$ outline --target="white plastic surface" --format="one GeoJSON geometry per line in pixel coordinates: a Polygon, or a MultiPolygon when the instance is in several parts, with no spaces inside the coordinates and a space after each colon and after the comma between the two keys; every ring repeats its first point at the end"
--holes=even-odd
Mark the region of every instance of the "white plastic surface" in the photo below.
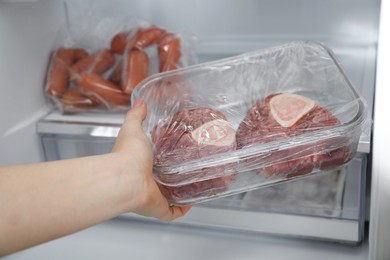
{"type": "Polygon", "coordinates": [[[0,88],[1,92],[0,99],[0,165],[41,161],[43,159],[38,136],[35,132],[36,121],[49,111],[42,90],[49,52],[53,45],[55,36],[59,26],[63,22],[64,16],[63,3],[59,1],[42,1],[34,3],[21,3],[9,4],[0,2],[0,88]]]}
{"type": "Polygon", "coordinates": [[[390,235],[390,194],[389,190],[390,186],[390,162],[389,157],[390,139],[389,135],[390,131],[390,122],[389,118],[390,104],[389,100],[390,92],[390,78],[389,74],[390,62],[390,1],[386,0],[382,2],[381,17],[377,67],[376,88],[375,113],[374,114],[375,122],[373,134],[372,172],[371,198],[370,233],[370,259],[390,259],[390,251],[389,247],[390,235]]]}
{"type": "Polygon", "coordinates": [[[77,16],[84,15],[90,15],[103,10],[105,15],[134,15],[151,21],[173,31],[185,31],[193,33],[201,38],[210,37],[217,39],[224,37],[233,41],[247,36],[251,37],[262,36],[273,40],[279,38],[307,39],[320,38],[332,41],[343,41],[351,43],[375,43],[377,39],[377,12],[379,8],[379,0],[370,1],[338,0],[319,1],[307,0],[243,0],[239,1],[233,0],[216,0],[212,1],[204,0],[193,1],[189,0],[162,0],[158,1],[150,0],[139,1],[135,0],[115,0],[108,2],[104,0],[91,0],[87,1],[67,0],[70,16],[70,22],[77,23],[77,16]]]}
{"type": "Polygon", "coordinates": [[[34,259],[49,260],[54,259],[59,260],[66,259],[94,259],[98,260],[115,259],[197,260],[201,259],[232,260],[242,259],[249,260],[267,259],[278,260],[304,260],[308,259],[325,260],[333,259],[352,260],[366,260],[368,253],[368,242],[366,241],[361,245],[357,246],[288,238],[252,235],[247,233],[231,232],[221,232],[213,230],[187,228],[183,226],[153,224],[144,222],[113,220],[64,238],[3,258],[5,260],[21,260],[34,259]]]}

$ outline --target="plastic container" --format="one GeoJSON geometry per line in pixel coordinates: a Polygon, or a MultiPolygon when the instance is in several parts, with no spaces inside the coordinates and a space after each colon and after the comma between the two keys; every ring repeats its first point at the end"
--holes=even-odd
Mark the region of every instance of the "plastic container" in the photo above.
{"type": "Polygon", "coordinates": [[[170,203],[178,205],[192,204],[207,200],[234,194],[310,175],[317,172],[334,170],[350,161],[355,155],[360,135],[367,125],[367,104],[351,84],[331,50],[320,44],[308,42],[293,42],[287,44],[217,61],[201,64],[152,76],[141,82],[133,94],[132,101],[139,98],[145,100],[148,106],[148,114],[142,126],[153,144],[154,152],[154,176],[170,203]],[[296,122],[289,122],[275,119],[283,109],[292,110],[296,122]],[[300,108],[298,103],[303,100],[304,107],[300,108]],[[273,99],[274,95],[284,98],[273,99]]]}

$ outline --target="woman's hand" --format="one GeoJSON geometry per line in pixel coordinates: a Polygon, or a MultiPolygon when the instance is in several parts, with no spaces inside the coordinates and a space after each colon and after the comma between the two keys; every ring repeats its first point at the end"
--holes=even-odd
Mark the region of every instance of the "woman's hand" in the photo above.
{"type": "Polygon", "coordinates": [[[147,110],[145,102],[141,100],[137,100],[130,111],[126,115],[125,120],[118,135],[115,145],[112,152],[122,158],[123,162],[122,174],[126,175],[128,181],[130,194],[129,199],[129,211],[142,215],[149,216],[164,220],[169,221],[182,216],[190,210],[191,206],[170,206],[168,202],[161,192],[152,175],[153,160],[152,149],[147,137],[143,131],[141,125],[146,116],[147,110]]]}

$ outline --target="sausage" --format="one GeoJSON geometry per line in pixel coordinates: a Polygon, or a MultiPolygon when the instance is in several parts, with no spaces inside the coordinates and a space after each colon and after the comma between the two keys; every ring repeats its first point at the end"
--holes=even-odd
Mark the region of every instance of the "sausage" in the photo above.
{"type": "Polygon", "coordinates": [[[122,54],[123,54],[126,48],[132,48],[134,44],[132,41],[137,33],[139,31],[135,29],[128,31],[120,32],[112,37],[110,45],[111,46],[111,50],[113,53],[122,54]],[[128,47],[127,46],[127,45],[132,45],[128,47]]]}
{"type": "Polygon", "coordinates": [[[49,96],[56,97],[61,97],[66,90],[68,86],[69,72],[69,68],[73,62],[74,57],[74,53],[72,49],[60,48],[52,53],[46,80],[45,91],[49,96]]]}
{"type": "Polygon", "coordinates": [[[132,50],[134,47],[141,48],[145,48],[157,42],[166,32],[164,29],[159,28],[155,26],[152,26],[147,28],[141,29],[135,29],[128,31],[121,32],[115,35],[114,36],[111,41],[111,51],[118,54],[123,54],[126,49],[132,50]]]}
{"type": "Polygon", "coordinates": [[[166,31],[160,28],[153,26],[150,27],[145,29],[140,29],[136,35],[135,42],[135,47],[141,48],[145,48],[157,42],[166,32],[166,31]]]}
{"type": "Polygon", "coordinates": [[[76,81],[77,85],[82,93],[86,95],[92,99],[109,107],[114,106],[128,106],[130,99],[128,96],[124,95],[120,87],[111,82],[108,81],[96,74],[84,73],[76,81]]]}
{"type": "Polygon", "coordinates": [[[75,63],[82,59],[83,59],[90,55],[89,54],[85,49],[79,48],[75,48],[74,50],[73,48],[74,54],[74,58],[73,62],[75,63]]]}
{"type": "Polygon", "coordinates": [[[111,82],[104,79],[100,76],[96,74],[88,73],[83,73],[76,78],[76,83],[81,92],[89,97],[95,101],[98,101],[108,107],[117,106],[127,106],[129,103],[129,97],[123,94],[122,90],[118,86],[111,82]]]}
{"type": "Polygon", "coordinates": [[[101,74],[108,70],[115,62],[115,58],[114,56],[109,50],[105,49],[88,56],[85,58],[80,60],[74,64],[72,65],[71,70],[72,75],[71,76],[71,81],[75,80],[75,74],[79,74],[84,72],[97,74],[101,74]]]}
{"type": "Polygon", "coordinates": [[[130,96],[135,87],[145,78],[148,76],[148,67],[149,62],[148,57],[146,53],[139,49],[131,49],[126,56],[124,61],[125,63],[123,74],[123,79],[122,90],[126,95],[130,96]]]}
{"type": "Polygon", "coordinates": [[[162,72],[176,69],[181,56],[180,45],[180,39],[176,36],[173,34],[166,34],[164,37],[159,40],[158,45],[158,54],[160,66],[160,72],[162,72]]]}
{"type": "Polygon", "coordinates": [[[114,83],[119,85],[120,87],[122,84],[122,78],[123,66],[123,62],[121,59],[116,66],[112,71],[109,77],[109,80],[114,83]]]}
{"type": "Polygon", "coordinates": [[[60,100],[62,107],[65,112],[75,112],[77,109],[88,108],[96,107],[99,103],[86,96],[80,92],[81,91],[75,88],[71,88],[73,89],[67,89],[64,93],[60,100]]]}

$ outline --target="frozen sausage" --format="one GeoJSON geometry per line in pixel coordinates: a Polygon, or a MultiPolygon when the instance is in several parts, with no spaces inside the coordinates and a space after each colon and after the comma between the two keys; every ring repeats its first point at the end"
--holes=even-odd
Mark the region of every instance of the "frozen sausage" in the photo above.
{"type": "Polygon", "coordinates": [[[113,36],[111,40],[110,47],[111,45],[111,51],[118,54],[123,54],[126,48],[132,48],[134,43],[134,38],[137,33],[138,30],[134,29],[129,31],[120,32],[113,36]],[[126,47],[129,45],[131,47],[126,47]]]}
{"type": "Polygon", "coordinates": [[[125,58],[125,63],[123,77],[123,81],[122,88],[123,92],[127,95],[131,95],[131,94],[134,89],[143,79],[147,77],[148,73],[148,57],[145,52],[139,49],[134,49],[129,51],[125,58]]]}
{"type": "Polygon", "coordinates": [[[88,73],[84,73],[77,77],[76,83],[82,93],[86,95],[94,100],[97,100],[108,107],[123,106],[127,106],[129,103],[129,97],[123,94],[122,90],[118,86],[111,82],[104,79],[100,76],[96,74],[88,73]]]}
{"type": "Polygon", "coordinates": [[[157,42],[160,38],[160,37],[166,33],[166,31],[160,28],[153,26],[148,28],[139,30],[136,35],[135,40],[135,47],[141,48],[145,48],[157,42]]]}
{"type": "Polygon", "coordinates": [[[99,103],[81,93],[78,89],[74,88],[72,88],[66,90],[60,100],[62,107],[63,111],[69,113],[74,112],[80,110],[78,109],[82,109],[96,107],[99,103]]]}
{"type": "Polygon", "coordinates": [[[46,80],[45,91],[49,96],[56,97],[61,97],[66,90],[68,86],[69,72],[69,68],[73,62],[74,54],[72,49],[63,48],[59,48],[52,54],[46,80]]]}
{"type": "Polygon", "coordinates": [[[75,80],[75,74],[79,74],[84,72],[97,74],[101,74],[108,70],[115,63],[115,59],[113,54],[108,50],[105,49],[88,56],[85,58],[78,61],[77,63],[73,64],[71,69],[72,71],[71,80],[75,80]]]}
{"type": "Polygon", "coordinates": [[[118,85],[118,86],[122,86],[122,78],[123,66],[123,62],[121,59],[115,66],[111,72],[111,74],[109,76],[109,80],[114,83],[118,85]]]}
{"type": "Polygon", "coordinates": [[[73,62],[75,63],[82,59],[83,59],[90,55],[89,54],[85,49],[81,48],[75,48],[74,50],[73,48],[74,54],[74,58],[73,62]]]}
{"type": "Polygon", "coordinates": [[[166,32],[166,31],[162,29],[155,26],[150,27],[141,29],[135,29],[128,31],[121,32],[115,35],[114,36],[111,41],[111,51],[118,54],[123,54],[126,50],[130,50],[135,47],[140,48],[145,48],[157,42],[166,32]]]}
{"type": "Polygon", "coordinates": [[[180,39],[176,36],[173,34],[166,34],[164,37],[159,40],[158,45],[158,54],[160,66],[160,72],[162,72],[176,69],[181,56],[180,45],[180,39]]]}

